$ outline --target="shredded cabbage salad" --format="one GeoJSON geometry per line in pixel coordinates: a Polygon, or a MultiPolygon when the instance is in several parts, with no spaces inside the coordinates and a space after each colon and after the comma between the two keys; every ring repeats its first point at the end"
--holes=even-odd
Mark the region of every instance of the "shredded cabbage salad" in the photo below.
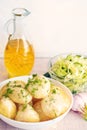
{"type": "Polygon", "coordinates": [[[52,78],[53,78],[60,81],[61,82],[69,88],[72,92],[73,93],[78,93],[84,91],[86,91],[87,85],[87,57],[86,57],[79,55],[74,55],[70,54],[65,57],[62,56],[57,59],[57,60],[52,66],[49,71],[50,74],[52,78]]]}

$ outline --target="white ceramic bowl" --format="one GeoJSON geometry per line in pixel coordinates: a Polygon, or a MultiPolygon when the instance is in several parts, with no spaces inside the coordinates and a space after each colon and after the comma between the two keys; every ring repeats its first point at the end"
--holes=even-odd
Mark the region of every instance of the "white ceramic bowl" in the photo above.
{"type": "MultiPolygon", "coordinates": [[[[69,95],[71,102],[70,106],[66,112],[60,116],[54,119],[47,121],[40,122],[34,123],[21,122],[14,120],[8,118],[2,115],[0,115],[0,119],[7,123],[8,124],[15,127],[24,129],[29,130],[39,130],[46,129],[46,127],[48,127],[55,124],[55,123],[60,121],[61,120],[67,115],[71,108],[73,103],[73,97],[69,89],[59,82],[52,79],[48,79],[50,80],[57,85],[64,89],[64,92],[65,90],[68,95],[69,95]]],[[[32,76],[19,76],[21,77],[17,77],[6,80],[0,83],[0,90],[2,87],[3,86],[10,81],[19,80],[21,80],[27,82],[27,80],[32,76]]]]}

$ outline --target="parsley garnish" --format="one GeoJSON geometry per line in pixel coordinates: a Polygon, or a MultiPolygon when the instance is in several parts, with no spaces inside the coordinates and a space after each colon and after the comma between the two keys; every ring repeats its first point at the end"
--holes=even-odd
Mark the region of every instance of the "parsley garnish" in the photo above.
{"type": "Polygon", "coordinates": [[[13,93],[13,90],[10,88],[8,88],[6,92],[3,96],[8,97],[10,93],[11,95],[13,93]]]}
{"type": "Polygon", "coordinates": [[[37,77],[37,74],[34,74],[32,79],[28,79],[28,81],[26,85],[25,84],[25,89],[28,89],[29,85],[31,84],[31,85],[39,83],[37,84],[41,85],[42,81],[42,80],[37,77]]]}
{"type": "Polygon", "coordinates": [[[33,88],[31,92],[32,94],[36,93],[34,92],[38,90],[38,88],[33,88]]]}
{"type": "Polygon", "coordinates": [[[53,89],[52,92],[52,94],[56,94],[56,89],[53,89]]]}
{"type": "Polygon", "coordinates": [[[30,83],[32,82],[31,79],[28,79],[28,81],[26,85],[25,84],[25,89],[27,89],[28,88],[30,83]]]}
{"type": "Polygon", "coordinates": [[[11,82],[10,80],[7,84],[7,87],[9,87],[9,85],[11,82]]]}
{"type": "Polygon", "coordinates": [[[23,111],[27,108],[27,104],[24,104],[22,110],[23,111]]]}
{"type": "Polygon", "coordinates": [[[32,74],[33,78],[37,76],[37,74],[33,74],[33,76],[32,74]]]}

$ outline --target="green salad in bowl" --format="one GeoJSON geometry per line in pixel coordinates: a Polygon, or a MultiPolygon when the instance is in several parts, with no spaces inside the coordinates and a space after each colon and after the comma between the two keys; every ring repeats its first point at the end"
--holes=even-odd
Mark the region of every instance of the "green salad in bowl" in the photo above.
{"type": "Polygon", "coordinates": [[[49,73],[51,77],[61,82],[69,88],[73,94],[80,93],[78,92],[86,91],[87,89],[87,57],[82,55],[74,54],[64,54],[62,55],[56,56],[52,58],[51,57],[50,64],[49,73]]]}

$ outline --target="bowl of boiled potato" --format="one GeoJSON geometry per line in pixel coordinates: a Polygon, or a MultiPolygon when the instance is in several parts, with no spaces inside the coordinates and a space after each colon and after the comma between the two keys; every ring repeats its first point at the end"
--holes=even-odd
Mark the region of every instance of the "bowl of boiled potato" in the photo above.
{"type": "Polygon", "coordinates": [[[19,128],[31,130],[40,130],[44,128],[48,127],[58,122],[64,118],[70,110],[72,106],[73,100],[72,94],[71,93],[69,89],[59,82],[52,79],[46,78],[45,76],[36,74],[34,74],[30,76],[22,76],[9,79],[6,80],[0,83],[0,119],[12,126],[19,128]]]}

